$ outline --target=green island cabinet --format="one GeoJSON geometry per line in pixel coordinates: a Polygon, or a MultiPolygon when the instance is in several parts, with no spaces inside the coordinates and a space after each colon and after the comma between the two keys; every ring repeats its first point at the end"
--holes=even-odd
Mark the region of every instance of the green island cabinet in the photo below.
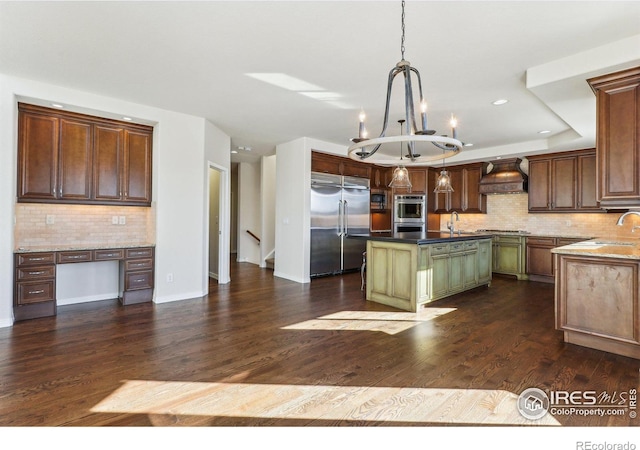
{"type": "Polygon", "coordinates": [[[490,285],[492,277],[492,242],[491,238],[457,240],[455,238],[449,241],[423,244],[371,240],[367,241],[367,268],[366,299],[408,311],[416,312],[427,303],[483,285],[490,285]]]}
{"type": "Polygon", "coordinates": [[[525,236],[519,235],[493,235],[493,250],[492,269],[494,273],[510,275],[514,276],[519,280],[527,280],[526,267],[526,240],[525,236]]]}

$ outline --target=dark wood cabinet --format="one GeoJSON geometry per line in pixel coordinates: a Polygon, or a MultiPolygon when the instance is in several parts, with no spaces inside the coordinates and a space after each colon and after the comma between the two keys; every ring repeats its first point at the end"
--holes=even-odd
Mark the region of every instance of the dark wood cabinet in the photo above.
{"type": "Polygon", "coordinates": [[[121,304],[126,305],[151,301],[153,295],[154,281],[154,249],[151,247],[143,248],[125,249],[125,258],[121,266],[121,285],[122,293],[120,298],[121,304]]]}
{"type": "Polygon", "coordinates": [[[598,166],[598,188],[597,197],[602,208],[636,208],[640,206],[640,67],[634,68],[587,80],[596,96],[597,110],[596,147],[598,166]]]}
{"type": "Polygon", "coordinates": [[[568,238],[548,236],[530,236],[526,238],[526,270],[529,280],[554,283],[555,265],[554,257],[551,251],[554,248],[589,239],[587,238],[568,238]]]}
{"type": "Polygon", "coordinates": [[[19,108],[18,176],[18,202],[47,202],[149,206],[151,202],[152,127],[121,122],[30,105],[20,103],[19,108]]]}
{"type": "Polygon", "coordinates": [[[152,301],[154,286],[154,247],[136,247],[134,248],[90,249],[28,253],[14,253],[14,260],[15,277],[14,282],[14,315],[16,321],[56,315],[56,265],[82,262],[105,261],[119,261],[120,268],[119,283],[119,300],[124,305],[152,301]]]}
{"type": "Polygon", "coordinates": [[[14,316],[16,321],[39,317],[56,315],[56,303],[55,299],[56,289],[56,257],[54,252],[39,252],[41,253],[14,254],[14,268],[15,272],[14,287],[14,316]]]}
{"type": "Polygon", "coordinates": [[[311,171],[316,172],[347,176],[351,176],[370,179],[371,175],[371,164],[355,161],[348,158],[314,151],[312,151],[311,167],[311,171]]]}
{"type": "MultiPolygon", "coordinates": [[[[450,176],[453,192],[447,193],[437,193],[433,195],[433,203],[430,211],[436,213],[450,213],[454,211],[461,213],[486,213],[486,195],[479,193],[480,181],[484,172],[484,163],[474,163],[461,166],[455,166],[447,168],[450,176]]],[[[430,171],[430,176],[434,178],[433,183],[435,188],[435,179],[440,175],[440,170],[434,169],[430,171]]]]}
{"type": "Polygon", "coordinates": [[[594,149],[532,156],[529,157],[528,212],[602,212],[596,200],[596,157],[594,149]]]}
{"type": "Polygon", "coordinates": [[[91,123],[85,121],[61,118],[60,123],[60,133],[58,191],[57,198],[82,201],[91,199],[92,135],[92,128],[91,123]]]}
{"type": "Polygon", "coordinates": [[[57,198],[58,175],[59,118],[26,112],[19,115],[18,156],[18,198],[24,200],[52,200],[57,198]]]}

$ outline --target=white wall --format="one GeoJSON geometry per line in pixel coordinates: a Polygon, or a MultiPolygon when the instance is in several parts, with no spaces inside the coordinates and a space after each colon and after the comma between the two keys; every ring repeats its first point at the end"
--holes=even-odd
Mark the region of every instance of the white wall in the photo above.
{"type": "Polygon", "coordinates": [[[230,139],[205,119],[49,84],[0,74],[0,281],[0,326],[10,326],[13,321],[12,305],[13,277],[12,262],[14,209],[16,194],[17,126],[17,96],[58,102],[93,111],[144,119],[155,123],[153,157],[153,200],[156,212],[156,262],[155,301],[159,303],[206,295],[207,277],[207,250],[205,238],[208,234],[205,217],[208,183],[206,160],[215,156],[220,164],[228,168],[230,139]],[[171,284],[166,281],[166,273],[172,273],[175,279],[171,284]],[[205,132],[208,140],[205,149],[205,132]]]}
{"type": "Polygon", "coordinates": [[[260,238],[261,228],[260,180],[260,163],[248,163],[244,162],[238,164],[238,205],[237,260],[241,262],[249,262],[258,265],[261,263],[260,258],[260,246],[258,242],[246,232],[249,230],[260,238]]]}
{"type": "MultiPolygon", "coordinates": [[[[231,142],[230,138],[209,121],[205,121],[205,173],[208,173],[210,167],[214,167],[218,171],[220,196],[219,211],[220,218],[219,223],[220,234],[218,244],[218,284],[225,284],[230,282],[229,262],[230,242],[231,191],[230,150],[231,142]]],[[[208,231],[202,240],[208,247],[209,237],[208,231]]],[[[202,290],[208,293],[208,279],[206,279],[202,290]]],[[[203,230],[208,229],[205,223],[203,230]]]]}
{"type": "Polygon", "coordinates": [[[281,144],[276,147],[276,210],[275,218],[276,240],[276,254],[274,275],[301,283],[310,283],[310,193],[311,171],[311,150],[346,156],[347,147],[334,144],[310,138],[301,138],[296,140],[281,144]]]}
{"type": "Polygon", "coordinates": [[[276,187],[276,155],[261,158],[261,199],[262,211],[261,252],[260,259],[263,267],[265,266],[264,261],[275,248],[275,209],[276,187]]]}

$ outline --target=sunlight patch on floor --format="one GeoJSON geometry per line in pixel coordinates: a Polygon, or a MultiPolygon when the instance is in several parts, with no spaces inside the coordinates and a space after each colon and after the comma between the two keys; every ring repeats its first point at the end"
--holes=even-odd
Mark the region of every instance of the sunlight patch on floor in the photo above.
{"type": "Polygon", "coordinates": [[[456,310],[456,308],[425,308],[416,313],[400,312],[356,311],[342,311],[284,327],[281,329],[294,330],[322,330],[333,331],[337,330],[358,331],[377,331],[386,333],[392,335],[402,332],[415,326],[456,310]]]}
{"type": "Polygon", "coordinates": [[[485,390],[429,388],[340,386],[320,385],[286,385],[128,380],[112,394],[91,409],[96,413],[116,413],[166,415],[238,417],[306,420],[400,422],[448,424],[543,425],[561,425],[549,414],[537,421],[530,421],[521,416],[517,409],[517,395],[503,390],[485,390]]]}

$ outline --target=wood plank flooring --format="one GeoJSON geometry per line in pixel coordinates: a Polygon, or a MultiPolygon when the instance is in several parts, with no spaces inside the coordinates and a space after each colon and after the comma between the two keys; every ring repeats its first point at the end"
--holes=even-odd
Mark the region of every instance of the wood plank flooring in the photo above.
{"type": "Polygon", "coordinates": [[[158,305],[144,304],[120,307],[115,300],[60,307],[57,317],[18,322],[11,328],[0,329],[0,426],[432,426],[455,425],[638,426],[639,419],[625,415],[550,415],[536,422],[520,416],[516,407],[517,395],[531,386],[547,391],[594,391],[618,395],[638,388],[640,361],[563,343],[562,333],[554,330],[553,285],[495,277],[492,285],[435,302],[416,315],[363,300],[358,273],[315,279],[307,286],[273,277],[273,272],[247,263],[232,263],[232,283],[221,286],[212,281],[208,297],[158,305]]]}

